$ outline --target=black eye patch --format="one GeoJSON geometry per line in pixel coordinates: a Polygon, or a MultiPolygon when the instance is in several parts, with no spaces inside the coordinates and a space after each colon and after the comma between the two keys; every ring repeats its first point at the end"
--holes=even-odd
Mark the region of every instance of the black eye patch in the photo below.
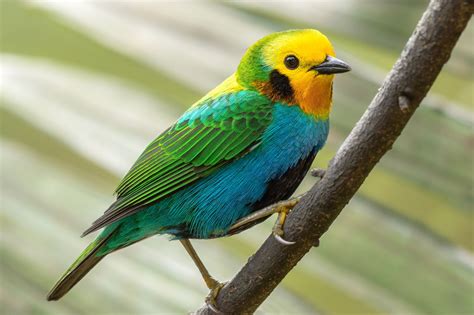
{"type": "Polygon", "coordinates": [[[275,69],[270,74],[270,82],[272,89],[272,91],[276,99],[289,101],[293,98],[294,94],[294,92],[290,84],[288,77],[282,74],[275,69]]]}

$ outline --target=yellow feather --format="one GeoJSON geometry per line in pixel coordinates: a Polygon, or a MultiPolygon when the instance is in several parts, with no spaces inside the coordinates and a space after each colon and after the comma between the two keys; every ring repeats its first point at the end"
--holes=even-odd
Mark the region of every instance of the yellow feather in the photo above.
{"type": "Polygon", "coordinates": [[[231,93],[240,91],[244,89],[236,80],[236,76],[235,73],[234,73],[216,87],[210,91],[203,97],[191,106],[197,106],[206,100],[215,98],[218,96],[231,93]]]}

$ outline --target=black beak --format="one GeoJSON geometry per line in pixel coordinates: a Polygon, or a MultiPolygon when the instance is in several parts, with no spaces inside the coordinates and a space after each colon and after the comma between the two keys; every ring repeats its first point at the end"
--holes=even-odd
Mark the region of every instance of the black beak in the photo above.
{"type": "Polygon", "coordinates": [[[346,63],[341,60],[331,56],[327,56],[326,60],[321,63],[321,64],[311,67],[310,70],[314,70],[316,71],[320,74],[331,74],[342,73],[347,72],[351,70],[351,67],[346,63]]]}

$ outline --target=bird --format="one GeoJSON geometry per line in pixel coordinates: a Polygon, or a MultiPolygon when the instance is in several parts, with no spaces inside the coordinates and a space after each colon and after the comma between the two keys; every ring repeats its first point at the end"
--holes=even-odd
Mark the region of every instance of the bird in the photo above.
{"type": "MultiPolygon", "coordinates": [[[[190,239],[209,239],[231,235],[260,222],[267,218],[270,214],[254,215],[261,209],[291,197],[309,169],[316,155],[325,144],[329,133],[329,116],[332,105],[334,75],[352,70],[349,65],[336,57],[333,46],[325,35],[315,29],[295,29],[270,34],[262,38],[247,49],[234,73],[196,102],[173,124],[148,145],[118,185],[115,192],[116,200],[82,235],[103,230],[79,256],[49,292],[46,300],[58,300],[64,295],[107,255],[154,235],[170,235],[171,239],[180,241],[198,268],[211,292],[206,301],[215,306],[215,298],[222,284],[210,275],[191,244],[190,239]],[[244,219],[245,224],[234,227],[244,219]]],[[[282,244],[292,244],[283,238],[283,227],[289,205],[277,208],[279,217],[273,233],[282,244]]]]}

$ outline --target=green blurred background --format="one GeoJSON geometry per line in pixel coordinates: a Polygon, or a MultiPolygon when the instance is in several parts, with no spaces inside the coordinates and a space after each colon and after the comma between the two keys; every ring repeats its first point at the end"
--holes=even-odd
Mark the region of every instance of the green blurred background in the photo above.
{"type": "MultiPolygon", "coordinates": [[[[354,71],[336,78],[332,128],[328,145],[318,156],[315,166],[324,167],[370,102],[385,75],[399,54],[428,1],[339,0],[292,2],[216,2],[106,1],[2,1],[1,6],[1,208],[0,307],[3,314],[147,314],[184,313],[200,306],[207,292],[199,274],[179,243],[171,242],[165,237],[154,237],[103,260],[66,298],[54,303],[45,301],[46,292],[92,238],[80,239],[79,234],[113,202],[112,192],[120,179],[147,143],[177,118],[190,104],[233,72],[246,48],[257,39],[273,31],[305,27],[317,28],[329,36],[339,56],[353,66],[354,71]]],[[[473,206],[473,100],[474,30],[471,23],[460,40],[438,80],[394,147],[372,173],[356,196],[321,240],[321,246],[311,251],[264,303],[257,313],[278,314],[474,314],[473,206]]],[[[194,242],[213,275],[222,280],[231,278],[269,234],[273,219],[232,238],[194,242]]],[[[299,190],[307,190],[315,180],[308,177],[299,190]]]]}

